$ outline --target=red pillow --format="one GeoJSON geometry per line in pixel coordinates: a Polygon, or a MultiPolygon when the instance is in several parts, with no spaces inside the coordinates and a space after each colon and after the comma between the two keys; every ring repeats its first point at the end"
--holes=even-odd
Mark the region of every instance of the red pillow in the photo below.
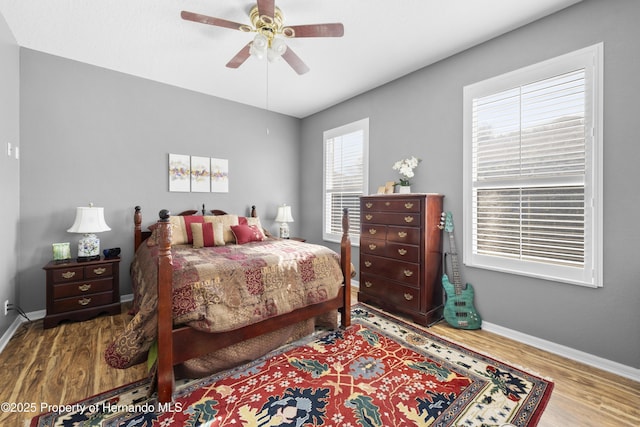
{"type": "Polygon", "coordinates": [[[264,240],[264,235],[257,226],[241,225],[232,225],[231,229],[235,237],[237,244],[243,244],[254,241],[260,241],[264,240]]]}

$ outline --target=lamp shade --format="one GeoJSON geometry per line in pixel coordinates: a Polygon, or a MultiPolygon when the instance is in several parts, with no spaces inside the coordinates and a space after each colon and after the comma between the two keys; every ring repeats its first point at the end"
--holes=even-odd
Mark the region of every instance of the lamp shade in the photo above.
{"type": "Polygon", "coordinates": [[[91,206],[89,207],[77,207],[75,220],[72,226],[66,231],[74,233],[97,233],[111,230],[110,228],[106,223],[104,217],[104,208],[91,206]]]}
{"type": "Polygon", "coordinates": [[[291,213],[291,207],[287,205],[283,205],[278,207],[277,215],[275,219],[276,222],[285,223],[290,222],[294,222],[294,220],[291,213]]]}

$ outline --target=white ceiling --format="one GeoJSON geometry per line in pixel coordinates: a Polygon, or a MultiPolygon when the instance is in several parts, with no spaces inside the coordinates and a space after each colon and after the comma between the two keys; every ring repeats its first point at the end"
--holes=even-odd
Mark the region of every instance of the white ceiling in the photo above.
{"type": "Polygon", "coordinates": [[[179,13],[183,10],[249,24],[248,12],[256,1],[248,0],[0,0],[0,10],[20,46],[172,85],[297,117],[304,117],[559,10],[582,0],[276,0],[276,4],[283,12],[286,25],[343,22],[345,29],[345,37],[289,39],[287,43],[312,70],[300,77],[283,61],[267,65],[267,61],[250,58],[238,69],[225,68],[225,64],[252,38],[251,34],[182,20],[179,13]]]}

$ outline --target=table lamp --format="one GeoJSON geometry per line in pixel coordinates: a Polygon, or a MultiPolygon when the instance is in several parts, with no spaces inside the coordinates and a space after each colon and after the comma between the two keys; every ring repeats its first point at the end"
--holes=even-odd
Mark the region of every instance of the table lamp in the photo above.
{"type": "Polygon", "coordinates": [[[285,204],[278,207],[277,215],[275,221],[280,223],[279,237],[285,239],[289,239],[289,229],[288,222],[294,222],[291,212],[291,207],[285,204]]]}
{"type": "Polygon", "coordinates": [[[72,226],[66,231],[74,233],[80,233],[84,236],[79,240],[78,247],[78,256],[77,261],[79,262],[96,260],[100,259],[100,242],[98,238],[94,233],[97,233],[111,230],[104,220],[104,208],[100,207],[93,207],[93,203],[88,207],[77,207],[75,220],[72,226]]]}

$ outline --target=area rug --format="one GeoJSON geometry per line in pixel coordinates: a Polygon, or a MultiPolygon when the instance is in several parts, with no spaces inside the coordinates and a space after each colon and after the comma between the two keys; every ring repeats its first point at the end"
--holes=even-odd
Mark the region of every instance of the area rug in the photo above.
{"type": "Polygon", "coordinates": [[[352,308],[352,327],[345,330],[326,331],[284,347],[254,362],[205,378],[179,384],[172,403],[163,405],[148,397],[149,381],[138,382],[40,415],[31,421],[31,427],[76,426],[162,426],[326,426],[469,426],[535,426],[552,392],[553,383],[538,376],[435,336],[419,328],[365,305],[359,304],[352,308]]]}

